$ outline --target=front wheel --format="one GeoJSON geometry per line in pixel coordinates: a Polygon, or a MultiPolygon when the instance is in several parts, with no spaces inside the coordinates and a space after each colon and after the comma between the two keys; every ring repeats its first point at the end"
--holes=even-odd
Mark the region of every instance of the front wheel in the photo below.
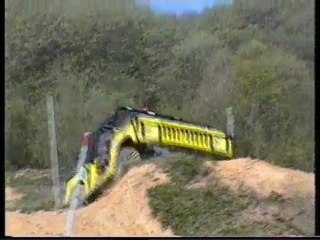
{"type": "Polygon", "coordinates": [[[124,175],[132,165],[136,164],[142,161],[141,158],[140,154],[135,148],[131,147],[125,147],[121,149],[119,163],[118,171],[116,177],[118,179],[124,175]]]}

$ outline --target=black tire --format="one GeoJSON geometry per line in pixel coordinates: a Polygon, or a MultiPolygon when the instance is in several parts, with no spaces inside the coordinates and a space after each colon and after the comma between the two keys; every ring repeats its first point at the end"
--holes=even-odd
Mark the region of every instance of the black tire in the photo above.
{"type": "Polygon", "coordinates": [[[118,171],[116,177],[118,179],[122,177],[128,170],[132,165],[137,164],[142,161],[140,153],[134,148],[132,147],[125,147],[121,149],[119,163],[118,171]]]}

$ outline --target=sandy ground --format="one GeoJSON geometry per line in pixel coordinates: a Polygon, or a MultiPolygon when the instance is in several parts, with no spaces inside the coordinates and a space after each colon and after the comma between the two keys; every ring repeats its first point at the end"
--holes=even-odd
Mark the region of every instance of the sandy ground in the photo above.
{"type": "MultiPolygon", "coordinates": [[[[90,205],[78,211],[76,220],[75,235],[78,236],[173,236],[171,229],[164,229],[158,221],[152,216],[150,208],[148,204],[147,190],[156,185],[168,182],[169,178],[154,164],[149,164],[131,169],[108,194],[90,205]]],[[[314,174],[277,167],[269,164],[263,161],[246,158],[213,163],[207,162],[209,173],[205,178],[193,183],[190,187],[202,187],[210,183],[212,175],[218,176],[219,180],[236,191],[241,191],[242,186],[249,188],[262,197],[266,197],[275,192],[279,194],[284,198],[288,199],[300,196],[309,199],[308,203],[314,210],[315,186],[314,174]]],[[[16,212],[7,212],[7,220],[8,224],[6,235],[13,236],[63,236],[66,231],[66,224],[67,212],[58,213],[56,212],[37,212],[29,215],[16,212]]],[[[6,189],[6,200],[19,196],[11,188],[6,189]]],[[[264,216],[256,213],[260,209],[252,209],[255,213],[255,217],[264,216]]]]}
{"type": "Polygon", "coordinates": [[[277,215],[293,227],[301,232],[301,234],[306,234],[311,236],[314,234],[315,218],[315,174],[274,166],[264,161],[247,158],[233,160],[217,162],[206,162],[209,174],[205,177],[194,182],[188,187],[195,188],[202,188],[213,183],[226,185],[236,192],[249,191],[253,192],[258,198],[265,199],[274,197],[277,198],[276,203],[267,205],[262,203],[257,206],[252,206],[243,212],[242,219],[251,219],[255,222],[269,221],[274,223],[275,215],[277,215]]]}
{"type": "Polygon", "coordinates": [[[219,179],[224,184],[225,184],[235,191],[241,191],[242,186],[243,187],[250,189],[262,197],[267,197],[274,193],[281,195],[285,199],[295,198],[298,197],[309,198],[315,200],[315,178],[314,174],[301,171],[284,168],[272,165],[264,161],[247,158],[239,159],[226,161],[214,162],[209,161],[205,164],[209,168],[210,174],[206,177],[197,182],[193,183],[191,187],[201,187],[211,183],[212,177],[213,175],[219,179]]]}
{"type": "Polygon", "coordinates": [[[15,201],[21,199],[23,195],[17,192],[14,188],[8,187],[5,188],[5,193],[6,203],[10,203],[15,201]]]}
{"type": "MultiPolygon", "coordinates": [[[[153,218],[148,202],[147,194],[147,190],[156,185],[168,182],[168,177],[164,174],[153,164],[148,164],[138,168],[134,168],[112,189],[108,195],[103,197],[96,202],[78,211],[75,226],[74,236],[173,236],[172,230],[162,228],[161,224],[153,218]]],[[[65,235],[66,230],[67,212],[58,213],[56,212],[38,212],[31,214],[25,214],[14,212],[8,212],[7,217],[8,225],[6,235],[11,236],[61,236],[65,235]]]]}

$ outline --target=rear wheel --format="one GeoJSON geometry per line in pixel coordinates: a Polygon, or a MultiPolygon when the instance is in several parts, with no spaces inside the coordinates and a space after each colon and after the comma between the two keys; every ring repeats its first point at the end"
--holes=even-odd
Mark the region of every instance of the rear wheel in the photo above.
{"type": "Polygon", "coordinates": [[[141,162],[141,158],[140,154],[135,148],[131,147],[123,147],[120,153],[119,165],[117,174],[116,178],[119,178],[123,176],[129,169],[129,168],[138,163],[141,162]]]}

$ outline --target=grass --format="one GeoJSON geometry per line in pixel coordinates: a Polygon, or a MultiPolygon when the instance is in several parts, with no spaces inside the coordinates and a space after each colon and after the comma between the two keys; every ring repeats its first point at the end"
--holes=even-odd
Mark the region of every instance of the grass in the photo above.
{"type": "Polygon", "coordinates": [[[9,186],[12,187],[20,193],[23,194],[22,198],[17,200],[13,203],[10,203],[7,207],[8,210],[19,210],[22,212],[29,213],[35,211],[41,210],[45,210],[49,211],[54,209],[54,198],[52,192],[52,183],[50,178],[45,176],[37,178],[32,178],[24,176],[14,177],[13,173],[6,173],[7,181],[9,186]]]}
{"type": "Polygon", "coordinates": [[[275,213],[271,216],[268,209],[275,204],[281,206],[289,203],[278,195],[274,194],[268,199],[263,199],[259,198],[253,193],[245,189],[239,193],[233,192],[227,187],[219,183],[218,179],[212,179],[212,184],[202,189],[191,189],[186,187],[192,180],[200,178],[208,174],[208,170],[203,165],[204,161],[198,158],[184,159],[180,158],[162,161],[158,163],[171,177],[171,183],[154,187],[153,189],[149,190],[150,205],[154,214],[161,223],[166,227],[170,227],[176,235],[183,236],[231,236],[235,237],[244,236],[269,236],[279,234],[292,234],[296,235],[307,234],[291,224],[291,220],[282,217],[282,207],[275,213]],[[258,221],[255,211],[244,215],[250,209],[259,209],[265,209],[264,216],[258,221]]]}

